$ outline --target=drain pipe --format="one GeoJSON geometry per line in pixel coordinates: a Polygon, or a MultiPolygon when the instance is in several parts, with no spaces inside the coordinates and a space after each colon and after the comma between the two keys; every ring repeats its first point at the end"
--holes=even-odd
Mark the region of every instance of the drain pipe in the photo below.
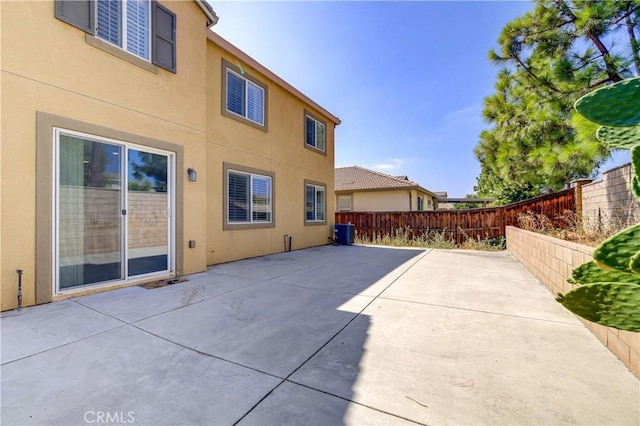
{"type": "Polygon", "coordinates": [[[18,291],[17,296],[18,302],[18,306],[17,310],[21,312],[22,306],[22,276],[23,270],[19,269],[17,270],[18,278],[18,291]]]}

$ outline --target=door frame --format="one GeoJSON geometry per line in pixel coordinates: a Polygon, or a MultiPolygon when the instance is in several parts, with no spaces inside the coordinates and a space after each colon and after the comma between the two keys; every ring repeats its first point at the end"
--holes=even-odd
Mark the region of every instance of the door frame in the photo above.
{"type": "MultiPolygon", "coordinates": [[[[127,133],[85,123],[45,113],[38,112],[36,161],[37,165],[36,205],[37,209],[36,234],[36,303],[45,303],[51,301],[56,296],[83,291],[94,288],[115,286],[145,279],[154,276],[174,276],[180,274],[183,258],[181,247],[178,243],[182,238],[182,180],[177,178],[176,171],[182,168],[183,146],[127,133]],[[100,142],[114,143],[123,147],[125,151],[130,148],[168,155],[170,165],[167,179],[170,186],[170,217],[168,233],[168,270],[105,282],[88,284],[67,289],[59,289],[58,276],[57,242],[58,224],[56,192],[57,194],[58,152],[58,136],[60,132],[100,142]]],[[[122,244],[127,244],[123,239],[122,244]]]]}

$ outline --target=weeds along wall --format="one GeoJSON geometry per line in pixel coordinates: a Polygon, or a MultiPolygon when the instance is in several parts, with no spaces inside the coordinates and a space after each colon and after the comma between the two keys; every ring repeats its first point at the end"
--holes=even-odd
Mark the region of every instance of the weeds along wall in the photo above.
{"type": "Polygon", "coordinates": [[[632,195],[631,186],[633,171],[630,163],[604,172],[601,180],[586,184],[582,186],[582,218],[584,229],[595,230],[619,230],[636,223],[640,222],[640,202],[632,195]]]}

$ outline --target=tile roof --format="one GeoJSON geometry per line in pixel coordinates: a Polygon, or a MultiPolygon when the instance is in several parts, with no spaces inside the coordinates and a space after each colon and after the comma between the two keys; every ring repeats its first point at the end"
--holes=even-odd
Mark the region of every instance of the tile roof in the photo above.
{"type": "Polygon", "coordinates": [[[335,168],[335,191],[342,191],[374,190],[379,189],[417,189],[432,195],[432,192],[425,189],[415,182],[410,180],[405,176],[393,176],[372,170],[357,166],[350,166],[352,167],[335,168]]]}

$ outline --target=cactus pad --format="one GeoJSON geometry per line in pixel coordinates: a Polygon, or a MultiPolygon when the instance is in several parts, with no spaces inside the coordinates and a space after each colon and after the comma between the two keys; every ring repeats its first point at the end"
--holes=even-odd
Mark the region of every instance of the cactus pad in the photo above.
{"type": "Polygon", "coordinates": [[[640,223],[622,231],[614,235],[603,242],[593,251],[593,258],[597,263],[605,266],[611,268],[626,272],[631,272],[629,268],[630,259],[640,250],[640,223]]]}
{"type": "Polygon", "coordinates": [[[597,139],[601,142],[612,148],[629,149],[633,148],[635,146],[640,146],[640,126],[624,127],[616,127],[602,126],[597,129],[596,135],[597,139]]]}
{"type": "Polygon", "coordinates": [[[640,124],[640,77],[622,81],[609,86],[602,87],[587,94],[582,97],[575,102],[574,107],[577,111],[590,121],[606,126],[622,127],[635,126],[640,124]]]}
{"type": "Polygon", "coordinates": [[[639,277],[640,277],[640,250],[631,258],[630,262],[629,267],[634,274],[635,275],[639,277]]]}
{"type": "Polygon", "coordinates": [[[631,184],[632,191],[640,202],[640,145],[631,148],[631,155],[632,165],[634,170],[634,174],[631,184]]]}
{"type": "Polygon", "coordinates": [[[564,295],[560,294],[556,300],[573,313],[592,322],[622,330],[640,332],[640,293],[640,286],[629,283],[592,283],[575,288],[564,295]]]}
{"type": "MultiPolygon", "coordinates": [[[[640,285],[640,271],[638,274],[619,271],[614,269],[610,270],[603,269],[597,266],[595,262],[591,261],[583,264],[576,268],[572,272],[572,279],[567,280],[573,284],[588,284],[602,282],[617,282],[632,283],[640,285]]],[[[640,262],[640,255],[638,259],[640,262]]]]}

